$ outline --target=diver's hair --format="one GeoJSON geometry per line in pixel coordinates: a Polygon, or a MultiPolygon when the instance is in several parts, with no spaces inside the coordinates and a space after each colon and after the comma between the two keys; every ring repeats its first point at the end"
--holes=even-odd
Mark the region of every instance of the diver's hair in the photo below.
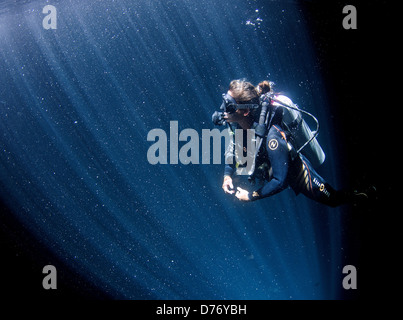
{"type": "Polygon", "coordinates": [[[272,85],[273,83],[266,80],[260,82],[257,87],[258,94],[261,95],[270,92],[272,89],[272,85]]]}
{"type": "Polygon", "coordinates": [[[231,91],[231,96],[234,98],[236,102],[241,104],[244,103],[258,103],[259,99],[259,95],[255,87],[249,82],[245,80],[232,80],[230,83],[229,88],[230,93],[231,91]]]}
{"type": "Polygon", "coordinates": [[[265,94],[269,92],[273,93],[273,89],[275,85],[276,84],[272,81],[265,80],[261,82],[260,82],[257,87],[256,89],[259,95],[265,94]]]}

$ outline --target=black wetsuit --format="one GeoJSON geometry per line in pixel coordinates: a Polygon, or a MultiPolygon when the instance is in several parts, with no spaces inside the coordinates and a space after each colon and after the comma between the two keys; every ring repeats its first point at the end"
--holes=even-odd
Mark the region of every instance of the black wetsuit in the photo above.
{"type": "MultiPolygon", "coordinates": [[[[266,137],[264,139],[256,159],[255,177],[267,181],[264,185],[256,190],[249,193],[249,200],[253,201],[274,195],[288,187],[292,188],[296,194],[302,193],[309,198],[324,204],[334,207],[345,203],[352,202],[353,193],[334,190],[313,168],[309,161],[301,154],[297,154],[292,145],[288,142],[289,138],[284,130],[283,131],[279,124],[271,126],[266,137]]],[[[228,164],[225,166],[224,175],[232,176],[236,171],[235,161],[232,165],[228,164]]]]}

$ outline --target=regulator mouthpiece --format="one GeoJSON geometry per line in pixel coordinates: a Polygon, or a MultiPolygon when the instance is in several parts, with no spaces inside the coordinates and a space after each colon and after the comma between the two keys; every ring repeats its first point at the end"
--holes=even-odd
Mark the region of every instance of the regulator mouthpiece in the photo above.
{"type": "Polygon", "coordinates": [[[222,126],[220,125],[225,125],[224,113],[223,112],[215,111],[212,116],[212,121],[214,124],[215,125],[222,126]]]}

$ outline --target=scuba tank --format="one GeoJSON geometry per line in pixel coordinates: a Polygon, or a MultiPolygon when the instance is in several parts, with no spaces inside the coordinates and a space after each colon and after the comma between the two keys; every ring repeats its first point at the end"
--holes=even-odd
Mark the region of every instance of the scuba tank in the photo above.
{"type": "Polygon", "coordinates": [[[292,144],[296,149],[298,153],[302,153],[311,163],[315,168],[321,165],[325,160],[325,154],[318,142],[316,138],[319,128],[319,124],[316,118],[310,113],[300,109],[288,97],[281,95],[270,96],[272,106],[277,107],[283,107],[283,117],[282,122],[285,128],[290,132],[292,144]],[[317,128],[314,132],[311,130],[308,125],[302,117],[302,113],[308,115],[316,122],[317,128]]]}

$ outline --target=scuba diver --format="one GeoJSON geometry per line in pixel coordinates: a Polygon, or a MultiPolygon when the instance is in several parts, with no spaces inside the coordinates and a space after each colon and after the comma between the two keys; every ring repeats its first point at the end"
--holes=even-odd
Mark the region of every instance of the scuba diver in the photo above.
{"type": "Polygon", "coordinates": [[[225,155],[226,162],[222,187],[225,193],[234,194],[240,201],[254,201],[274,195],[290,186],[297,195],[300,193],[320,203],[333,207],[349,203],[356,204],[368,199],[368,193],[362,192],[336,190],[313,169],[322,164],[325,158],[324,153],[316,139],[319,127],[316,118],[309,113],[300,109],[286,96],[274,94],[272,88],[272,83],[263,80],[256,88],[250,83],[244,80],[232,80],[228,92],[223,95],[222,112],[214,112],[212,121],[217,125],[227,124],[231,135],[237,130],[242,129],[243,133],[243,139],[241,149],[235,146],[239,141],[232,142],[228,145],[225,155]],[[244,157],[247,152],[244,141],[248,138],[246,132],[250,129],[254,129],[256,146],[253,157],[248,157],[248,161],[253,161],[252,165],[248,163],[248,180],[253,183],[257,179],[264,182],[262,186],[251,192],[239,187],[235,192],[232,176],[241,172],[245,172],[245,163],[238,162],[240,149],[244,157]],[[301,113],[311,116],[317,123],[317,130],[313,133],[302,118],[301,113]]]}

